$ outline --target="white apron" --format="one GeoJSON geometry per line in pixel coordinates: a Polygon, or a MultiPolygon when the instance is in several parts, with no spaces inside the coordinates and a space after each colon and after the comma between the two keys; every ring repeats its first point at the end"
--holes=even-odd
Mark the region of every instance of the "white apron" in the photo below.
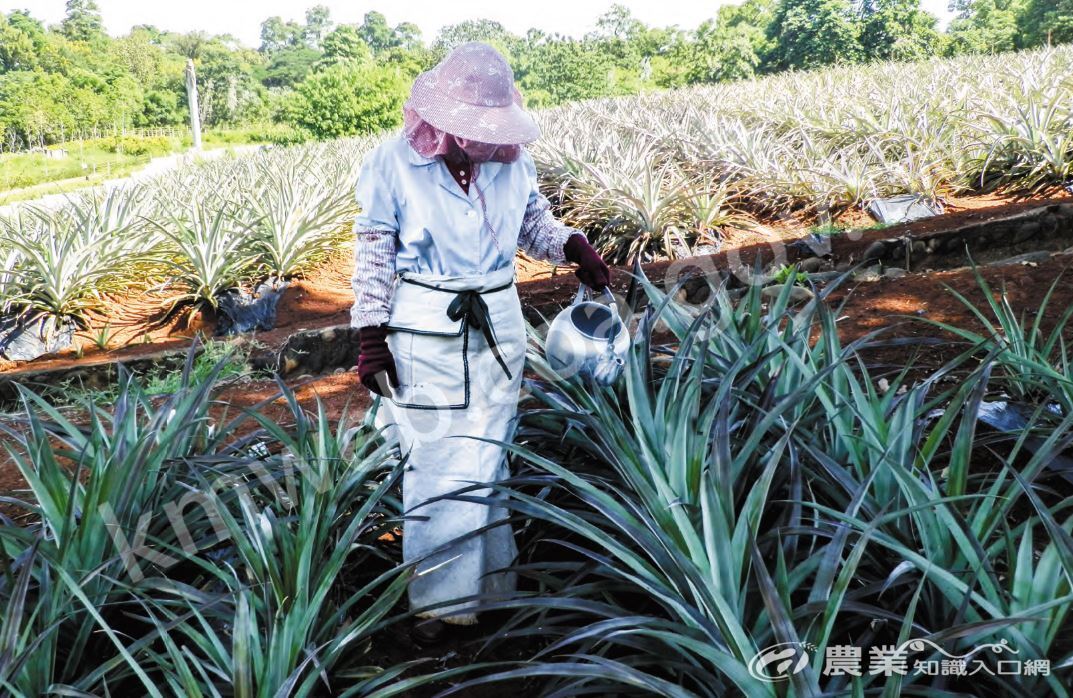
{"type": "MultiPolygon", "coordinates": [[[[509,475],[503,448],[477,439],[509,442],[512,437],[526,350],[525,328],[511,265],[482,276],[460,278],[402,273],[395,287],[387,342],[396,362],[399,384],[392,398],[381,399],[376,421],[389,439],[397,439],[402,455],[409,454],[403,478],[403,500],[406,517],[403,538],[403,562],[420,561],[409,589],[411,608],[416,609],[477,594],[512,592],[516,583],[514,573],[494,573],[512,564],[517,551],[509,524],[503,524],[430,556],[438,547],[506,517],[505,509],[478,503],[443,500],[426,504],[428,500],[457,490],[470,484],[501,480],[509,475]],[[499,353],[490,350],[489,333],[499,353]]],[[[421,617],[439,617],[456,624],[476,623],[471,601],[418,612],[421,617]]],[[[465,496],[486,497],[491,491],[484,487],[465,496]]]]}

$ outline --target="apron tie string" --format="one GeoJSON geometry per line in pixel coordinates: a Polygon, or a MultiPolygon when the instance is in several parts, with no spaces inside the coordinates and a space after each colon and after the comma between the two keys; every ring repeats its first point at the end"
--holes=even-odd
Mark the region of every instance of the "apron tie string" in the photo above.
{"type": "Polygon", "coordinates": [[[475,290],[458,291],[455,298],[447,308],[447,315],[453,321],[465,319],[465,325],[481,330],[493,354],[505,373],[508,379],[512,379],[512,375],[498,347],[496,336],[489,317],[488,307],[480,292],[475,290]]]}

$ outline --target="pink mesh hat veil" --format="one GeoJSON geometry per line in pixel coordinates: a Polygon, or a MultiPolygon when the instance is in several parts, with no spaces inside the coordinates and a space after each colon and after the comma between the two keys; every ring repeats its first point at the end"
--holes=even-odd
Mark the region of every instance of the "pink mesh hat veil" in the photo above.
{"type": "Polygon", "coordinates": [[[455,146],[475,160],[511,161],[517,158],[521,145],[536,140],[540,135],[539,127],[521,105],[521,97],[514,85],[513,72],[505,59],[491,46],[476,41],[458,46],[434,68],[417,77],[404,110],[404,131],[412,146],[425,157],[449,154],[455,146]]]}

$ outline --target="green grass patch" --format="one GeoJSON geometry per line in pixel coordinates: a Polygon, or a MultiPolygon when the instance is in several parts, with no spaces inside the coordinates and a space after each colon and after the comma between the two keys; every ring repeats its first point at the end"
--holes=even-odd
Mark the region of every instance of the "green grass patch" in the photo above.
{"type": "Polygon", "coordinates": [[[203,147],[207,148],[234,145],[261,144],[270,144],[287,145],[301,142],[305,140],[301,132],[291,126],[284,124],[262,123],[223,129],[216,129],[203,132],[203,147]]]}
{"type": "Polygon", "coordinates": [[[795,284],[803,285],[807,283],[809,277],[806,272],[796,271],[796,266],[790,266],[784,265],[773,275],[773,280],[780,284],[784,284],[788,282],[795,284]]]}
{"type": "MultiPolygon", "coordinates": [[[[203,382],[211,378],[215,381],[241,377],[260,377],[261,372],[255,371],[251,365],[249,352],[228,342],[209,340],[194,360],[189,379],[195,382],[203,382]]],[[[70,381],[49,394],[50,404],[61,406],[82,404],[88,401],[101,406],[114,404],[118,394],[118,385],[112,385],[106,388],[89,388],[78,382],[70,381]]],[[[146,372],[138,378],[146,394],[152,396],[172,395],[183,386],[183,365],[173,366],[160,366],[146,372]]]]}
{"type": "Polygon", "coordinates": [[[817,237],[829,237],[845,233],[849,229],[830,223],[826,224],[810,227],[808,233],[817,237]]]}
{"type": "MultiPolygon", "coordinates": [[[[0,204],[35,198],[48,194],[61,193],[96,184],[106,179],[126,176],[147,164],[153,158],[185,151],[192,146],[192,137],[146,136],[127,135],[72,142],[50,146],[49,151],[67,150],[67,157],[56,158],[40,152],[0,154],[0,192],[12,192],[7,196],[0,196],[0,204]]],[[[299,132],[287,125],[267,123],[204,131],[202,140],[204,149],[257,144],[292,144],[303,140],[299,132]]]]}
{"type": "Polygon", "coordinates": [[[0,190],[21,189],[52,182],[75,179],[87,185],[96,180],[117,176],[123,176],[148,163],[152,156],[144,153],[136,154],[112,151],[107,144],[95,141],[90,145],[67,144],[68,157],[56,160],[43,153],[19,153],[0,156],[0,190]]]}
{"type": "MultiPolygon", "coordinates": [[[[218,380],[252,374],[248,353],[227,342],[210,341],[205,346],[202,352],[195,358],[191,373],[194,382],[205,382],[215,371],[218,380]]],[[[175,393],[183,385],[182,368],[176,370],[153,372],[146,377],[145,384],[146,393],[152,395],[162,395],[175,393]]]]}
{"type": "Polygon", "coordinates": [[[818,237],[831,237],[848,233],[852,231],[861,232],[865,232],[885,229],[892,226],[885,223],[877,222],[871,225],[858,227],[846,227],[831,223],[814,226],[808,229],[809,234],[818,237]]]}

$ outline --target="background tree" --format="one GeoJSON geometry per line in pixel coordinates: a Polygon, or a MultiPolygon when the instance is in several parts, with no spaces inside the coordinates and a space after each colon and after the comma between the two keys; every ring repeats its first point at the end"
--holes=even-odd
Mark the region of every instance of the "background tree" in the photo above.
{"type": "Polygon", "coordinates": [[[666,86],[682,84],[682,63],[671,64],[671,57],[680,60],[688,55],[681,50],[688,34],[676,28],[649,27],[634,17],[628,8],[617,4],[597,20],[597,30],[584,39],[584,43],[605,54],[613,65],[611,73],[614,94],[631,94],[651,86],[666,86]]]}
{"type": "Polygon", "coordinates": [[[769,66],[775,70],[812,68],[831,64],[857,61],[860,56],[859,41],[859,25],[847,0],[779,0],[769,31],[769,38],[773,45],[769,58],[769,66]]]}
{"type": "Polygon", "coordinates": [[[46,49],[46,37],[43,25],[24,12],[14,11],[7,15],[0,15],[0,72],[23,70],[31,70],[40,65],[40,60],[46,49]]]}
{"type": "Polygon", "coordinates": [[[153,84],[161,74],[165,60],[165,56],[159,45],[153,43],[154,35],[144,29],[134,30],[127,36],[111,42],[110,51],[114,55],[116,64],[122,68],[141,84],[147,86],[153,84]]]}
{"type": "Polygon", "coordinates": [[[100,37],[104,34],[103,24],[99,8],[94,0],[67,0],[65,17],[61,24],[61,32],[70,39],[76,41],[88,41],[100,37]]]}
{"type": "Polygon", "coordinates": [[[950,9],[958,13],[948,28],[949,42],[948,53],[993,53],[1012,50],[1018,47],[1018,22],[1025,9],[1025,0],[952,0],[950,9]]]}
{"type": "Polygon", "coordinates": [[[182,34],[178,34],[168,37],[173,51],[182,57],[193,60],[198,60],[211,42],[212,38],[207,33],[200,31],[182,34]]]}
{"type": "Polygon", "coordinates": [[[774,18],[774,3],[770,0],[748,0],[740,5],[727,5],[720,8],[715,20],[704,22],[694,34],[694,40],[687,54],[681,61],[687,67],[685,74],[688,83],[709,83],[751,78],[756,74],[770,49],[768,33],[774,18]]]}
{"type": "Polygon", "coordinates": [[[372,51],[364,41],[356,25],[340,25],[325,37],[322,45],[323,53],[320,60],[320,65],[328,65],[336,63],[350,61],[367,62],[372,60],[372,51]]]}
{"type": "Polygon", "coordinates": [[[303,30],[303,37],[306,46],[311,49],[320,49],[324,39],[332,29],[333,23],[330,16],[330,9],[323,5],[316,5],[306,11],[305,18],[305,26],[303,30]]]}
{"type": "Polygon", "coordinates": [[[369,65],[357,65],[344,63],[329,67],[308,77],[298,88],[294,100],[287,109],[289,118],[298,126],[316,138],[330,138],[373,133],[384,129],[396,127],[401,124],[401,109],[408,87],[407,82],[393,69],[369,65]]]}
{"type": "Polygon", "coordinates": [[[271,54],[267,64],[262,70],[258,71],[258,77],[265,86],[272,88],[292,88],[304,80],[307,76],[322,59],[323,55],[320,51],[303,46],[276,51],[271,54]]]}
{"type": "Polygon", "coordinates": [[[691,84],[700,83],[711,83],[750,78],[754,76],[761,60],[755,49],[754,45],[747,34],[737,29],[721,25],[717,22],[707,21],[698,28],[694,45],[686,73],[686,81],[691,84]]]}
{"type": "Polygon", "coordinates": [[[178,86],[176,85],[169,89],[154,90],[146,92],[140,113],[134,116],[133,125],[137,127],[176,126],[184,124],[187,117],[184,104],[179,97],[178,86]]]}
{"type": "Polygon", "coordinates": [[[556,38],[541,43],[528,52],[520,80],[530,106],[541,106],[557,104],[568,101],[608,96],[614,93],[614,84],[612,76],[613,63],[608,55],[586,44],[561,38],[556,38]]]}
{"type": "Polygon", "coordinates": [[[141,24],[132,26],[130,34],[143,33],[148,36],[149,42],[155,45],[162,45],[163,41],[168,33],[159,29],[153,25],[141,24]]]}
{"type": "Polygon", "coordinates": [[[1073,42],[1073,0],[1028,0],[1021,14],[1019,22],[1021,46],[1032,47],[1073,42]]]}
{"type": "Polygon", "coordinates": [[[260,36],[261,40],[260,52],[268,54],[287,49],[294,48],[302,44],[304,40],[305,28],[292,21],[285,21],[280,17],[275,16],[267,18],[262,24],[260,36]]]}
{"type": "Polygon", "coordinates": [[[419,26],[410,22],[403,22],[396,26],[394,31],[397,38],[397,48],[408,50],[419,51],[424,49],[422,41],[422,32],[419,26]]]}
{"type": "Polygon", "coordinates": [[[410,81],[420,73],[433,67],[437,62],[431,50],[421,46],[414,49],[407,49],[400,46],[379,54],[375,59],[380,65],[394,69],[401,75],[410,81]]]}
{"type": "Polygon", "coordinates": [[[438,56],[442,56],[461,44],[476,41],[488,43],[496,48],[509,58],[514,54],[523,42],[521,38],[508,31],[501,23],[492,20],[480,19],[478,20],[468,20],[443,27],[440,31],[432,46],[433,52],[438,56]]]}
{"type": "Polygon", "coordinates": [[[388,24],[384,15],[375,11],[371,11],[364,14],[363,22],[358,29],[359,34],[364,42],[375,54],[395,47],[399,45],[399,38],[394,31],[388,24]]]}
{"type": "Polygon", "coordinates": [[[600,49],[609,55],[618,66],[638,66],[643,56],[652,54],[651,47],[645,46],[644,41],[649,30],[642,22],[636,19],[628,8],[620,4],[615,4],[596,20],[596,32],[588,37],[589,41],[599,45],[600,49]]]}
{"type": "Polygon", "coordinates": [[[213,37],[205,45],[197,62],[202,123],[208,126],[226,124],[231,125],[266,117],[264,86],[256,80],[255,74],[264,64],[264,57],[258,52],[243,48],[229,36],[213,37]]]}
{"type": "Polygon", "coordinates": [[[860,41],[863,58],[867,60],[916,60],[937,54],[941,38],[936,30],[938,19],[921,9],[920,0],[862,0],[860,13],[861,17],[860,41]]]}

